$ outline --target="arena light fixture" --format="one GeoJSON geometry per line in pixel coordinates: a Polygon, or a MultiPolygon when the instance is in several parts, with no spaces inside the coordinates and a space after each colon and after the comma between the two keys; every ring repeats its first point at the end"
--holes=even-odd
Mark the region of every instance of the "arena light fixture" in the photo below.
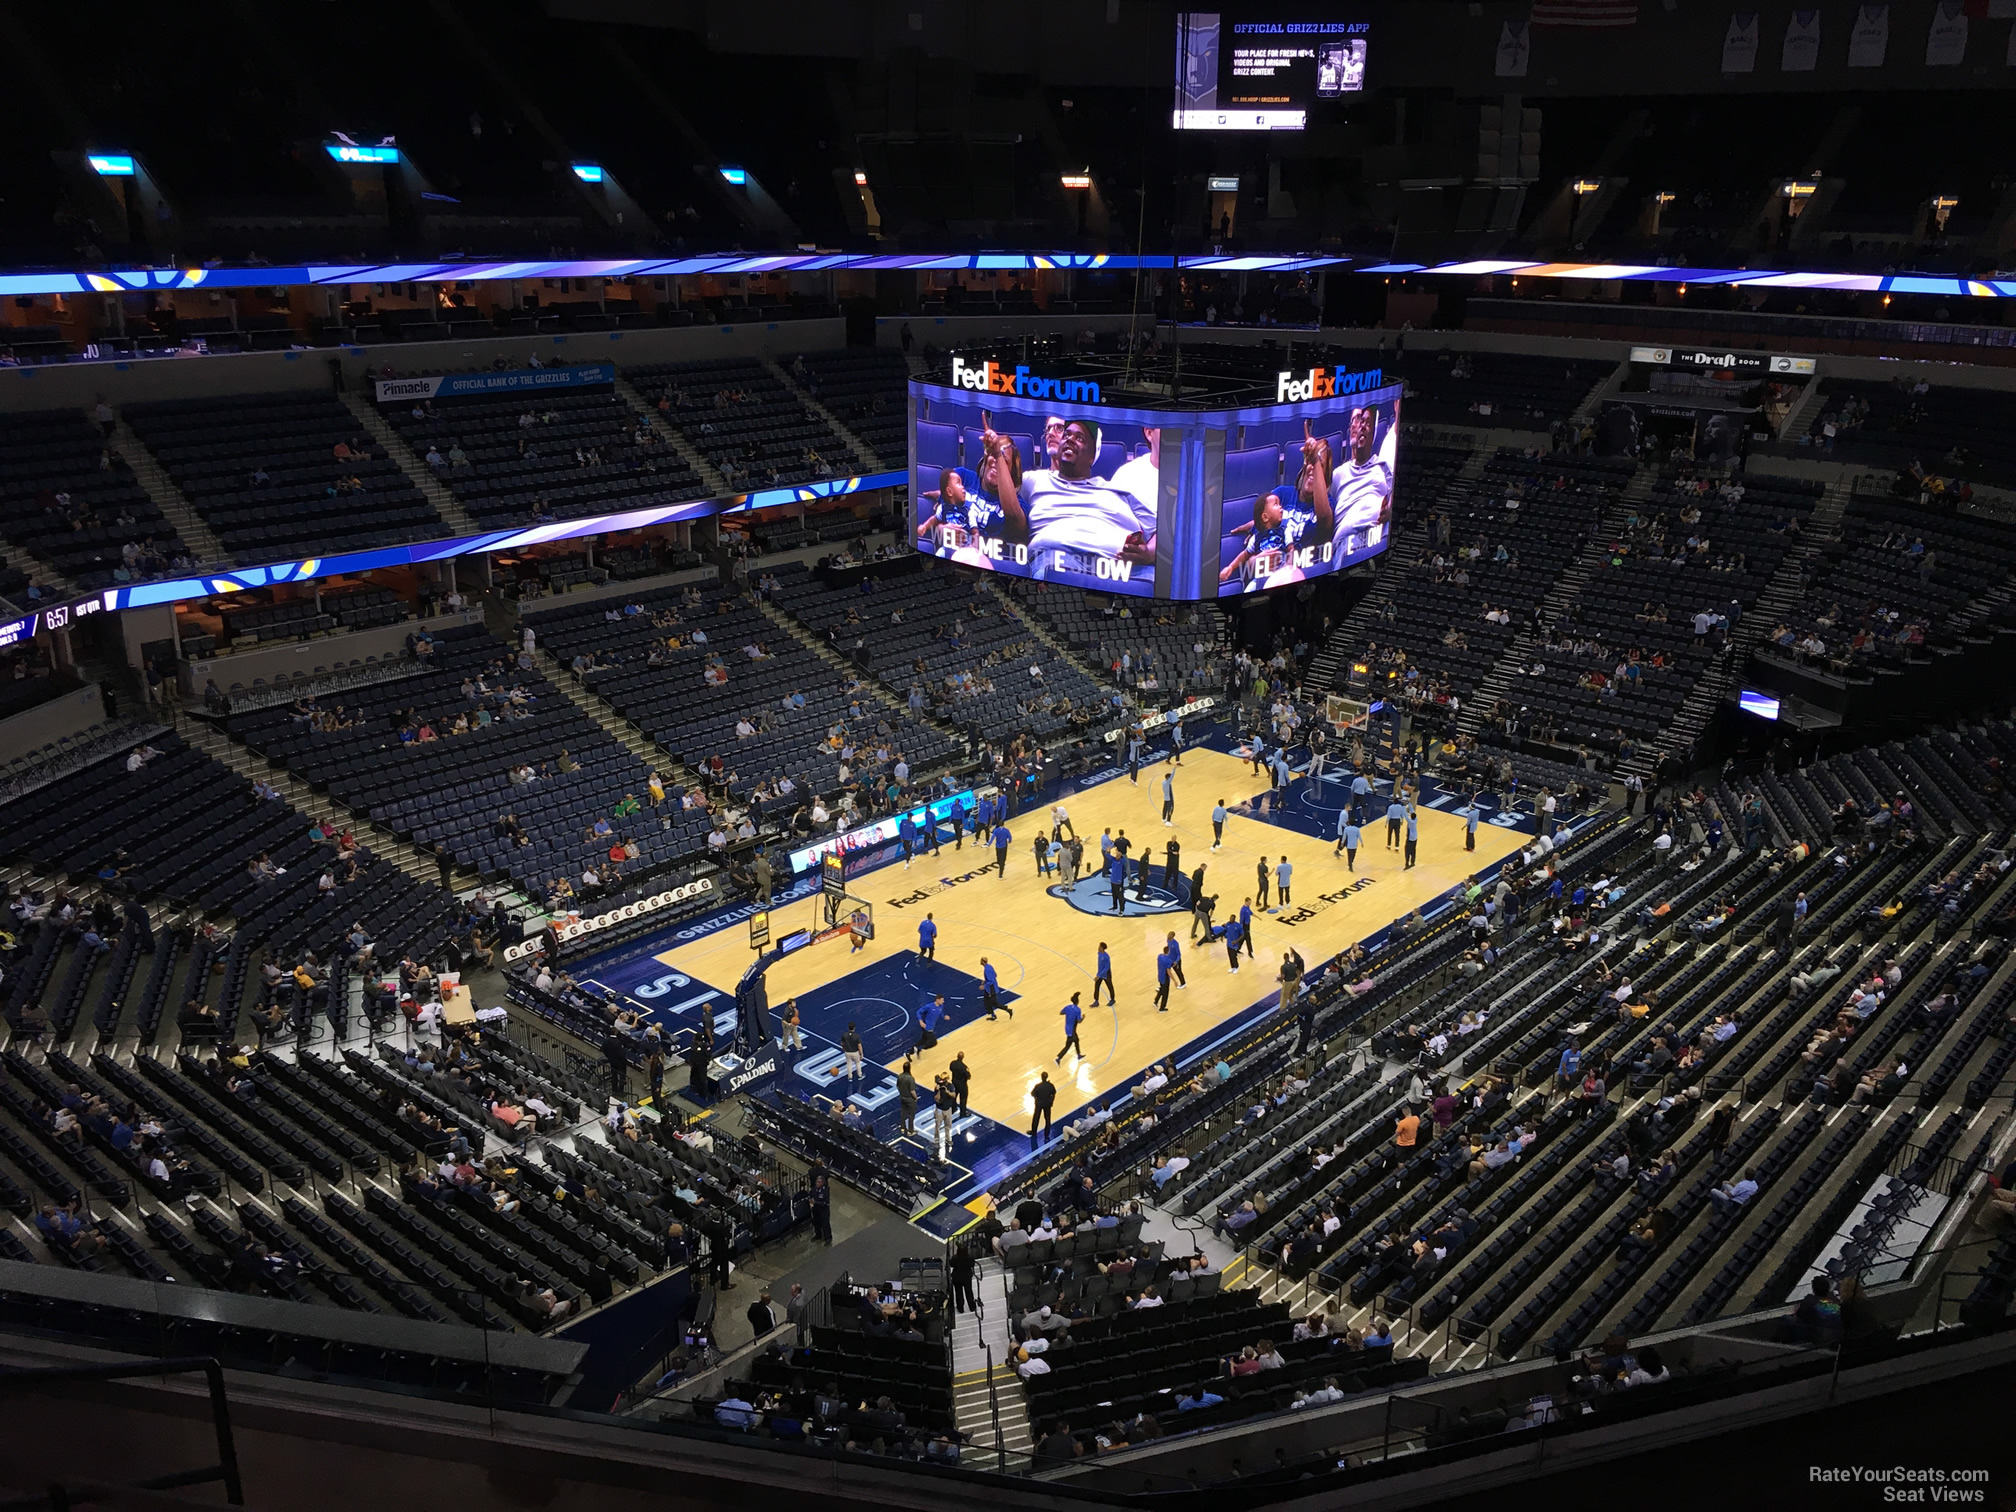
{"type": "Polygon", "coordinates": [[[577,163],[572,165],[572,172],[577,179],[585,183],[598,184],[605,181],[605,170],[597,164],[577,163]]]}
{"type": "Polygon", "coordinates": [[[718,170],[722,178],[728,183],[735,186],[745,186],[747,182],[747,172],[743,167],[723,166],[718,170]]]}
{"type": "Polygon", "coordinates": [[[124,154],[95,154],[88,154],[88,161],[93,170],[101,176],[114,177],[127,177],[136,176],[137,170],[134,157],[124,154]]]}

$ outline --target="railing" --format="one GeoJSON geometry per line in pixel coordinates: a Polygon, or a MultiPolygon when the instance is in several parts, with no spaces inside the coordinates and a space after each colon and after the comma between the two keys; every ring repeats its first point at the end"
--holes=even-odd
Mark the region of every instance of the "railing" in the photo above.
{"type": "Polygon", "coordinates": [[[986,1357],[986,1381],[990,1403],[990,1415],[995,1443],[996,1468],[1003,1473],[1007,1471],[1005,1445],[1000,1414],[1000,1407],[992,1346],[983,1339],[983,1347],[986,1357]]]}
{"type": "Polygon", "coordinates": [[[222,1367],[215,1358],[182,1357],[133,1363],[0,1370],[0,1391],[17,1388],[38,1389],[65,1380],[117,1380],[202,1372],[206,1378],[219,1463],[159,1476],[117,1487],[84,1481],[74,1486],[54,1482],[43,1492],[0,1502],[0,1512],[48,1507],[53,1512],[107,1498],[121,1490],[161,1491],[222,1481],[227,1502],[236,1506],[245,1504],[230,1420],[222,1367]]]}
{"type": "Polygon", "coordinates": [[[1968,1156],[1943,1155],[1925,1161],[1928,1151],[1922,1146],[1908,1144],[1897,1151],[1885,1168],[1885,1176],[1898,1176],[1918,1166],[1913,1176],[1914,1183],[1942,1196],[1951,1196],[1957,1193],[1971,1172],[1968,1156]]]}
{"type": "Polygon", "coordinates": [[[1439,1427],[1445,1415],[1444,1409],[1435,1404],[1389,1393],[1386,1399],[1382,1433],[1381,1462],[1392,1458],[1392,1438],[1395,1425],[1396,1408],[1404,1408],[1408,1411],[1400,1414],[1403,1419],[1410,1413],[1421,1416],[1424,1420],[1412,1425],[1403,1421],[1400,1425],[1403,1430],[1412,1427],[1424,1436],[1439,1427]]]}

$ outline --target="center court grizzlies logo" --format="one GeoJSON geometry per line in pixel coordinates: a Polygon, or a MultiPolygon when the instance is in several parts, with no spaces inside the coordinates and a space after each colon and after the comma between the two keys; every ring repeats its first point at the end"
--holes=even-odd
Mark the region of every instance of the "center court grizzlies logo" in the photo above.
{"type": "MultiPolygon", "coordinates": [[[[1051,886],[1046,890],[1050,896],[1062,899],[1081,912],[1109,917],[1115,915],[1110,882],[1105,872],[1079,878],[1076,883],[1051,886]]],[[[1158,883],[1143,886],[1131,875],[1124,896],[1124,915],[1130,916],[1188,912],[1186,883],[1184,897],[1158,883]]]]}

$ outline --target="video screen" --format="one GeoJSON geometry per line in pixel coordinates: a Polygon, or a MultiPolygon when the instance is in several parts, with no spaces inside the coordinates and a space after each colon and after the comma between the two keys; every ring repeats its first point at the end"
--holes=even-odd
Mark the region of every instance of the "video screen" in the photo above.
{"type": "Polygon", "coordinates": [[[1072,386],[990,362],[979,369],[1024,392],[975,392],[912,380],[911,531],[915,549],[970,567],[1065,586],[1142,597],[1190,600],[1257,592],[1296,584],[1370,558],[1390,544],[1400,396],[1398,385],[1380,386],[1380,374],[1321,369],[1277,375],[1280,402],[1224,411],[1123,409],[1083,398],[1072,386]]]}
{"type": "Polygon", "coordinates": [[[1048,406],[1003,395],[985,400],[962,397],[931,400],[915,426],[914,531],[917,548],[965,565],[1065,585],[1140,596],[1154,595],[1158,546],[1174,523],[1160,481],[1163,427],[1125,420],[1092,406],[1048,406]]]}
{"type": "Polygon", "coordinates": [[[1299,19],[1264,10],[1178,13],[1174,128],[1198,130],[1303,130],[1318,102],[1342,100],[1365,90],[1369,24],[1345,19],[1299,19]]]}
{"type": "Polygon", "coordinates": [[[1244,424],[1228,430],[1224,457],[1218,579],[1218,596],[1225,597],[1288,586],[1369,559],[1389,545],[1399,434],[1399,390],[1389,389],[1340,400],[1325,412],[1244,424]]]}

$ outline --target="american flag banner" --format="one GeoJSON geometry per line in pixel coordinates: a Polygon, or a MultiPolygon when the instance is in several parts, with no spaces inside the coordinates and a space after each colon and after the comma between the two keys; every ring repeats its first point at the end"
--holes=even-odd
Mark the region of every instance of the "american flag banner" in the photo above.
{"type": "Polygon", "coordinates": [[[1534,27],[1616,28],[1635,25],[1639,18],[1639,0],[1535,0],[1531,18],[1534,27]]]}

